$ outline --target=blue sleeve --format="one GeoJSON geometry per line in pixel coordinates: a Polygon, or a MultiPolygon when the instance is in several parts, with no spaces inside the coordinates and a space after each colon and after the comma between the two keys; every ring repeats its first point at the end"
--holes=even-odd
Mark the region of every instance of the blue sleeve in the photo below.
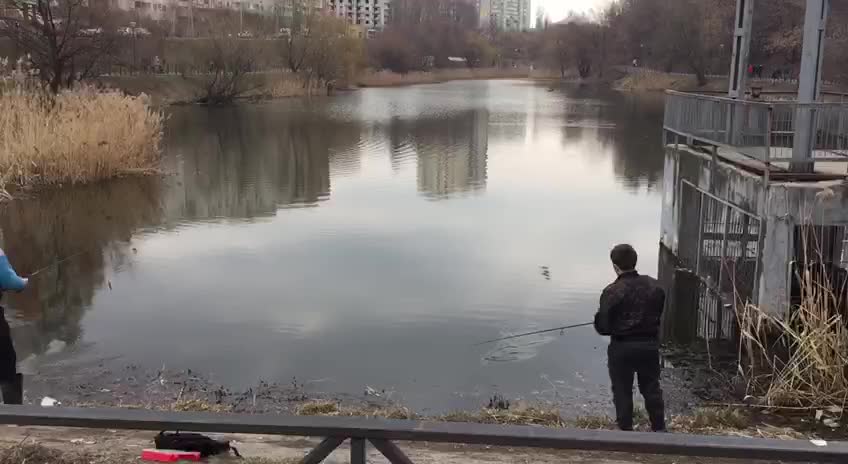
{"type": "Polygon", "coordinates": [[[27,283],[20,277],[16,273],[9,262],[7,256],[3,255],[0,255],[0,290],[20,291],[24,289],[27,283]]]}

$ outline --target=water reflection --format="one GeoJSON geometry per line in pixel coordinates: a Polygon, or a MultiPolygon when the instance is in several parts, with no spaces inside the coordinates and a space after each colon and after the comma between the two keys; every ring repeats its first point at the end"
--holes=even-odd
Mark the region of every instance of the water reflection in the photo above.
{"type": "Polygon", "coordinates": [[[403,120],[396,118],[391,121],[388,128],[391,147],[392,168],[397,171],[404,162],[413,154],[417,156],[417,183],[419,192],[432,199],[446,199],[461,193],[485,189],[487,176],[487,169],[489,114],[485,109],[465,111],[439,118],[424,118],[413,120],[403,120]]]}
{"type": "MultiPolygon", "coordinates": [[[[396,387],[413,406],[465,407],[494,385],[509,393],[549,388],[551,384],[580,387],[574,372],[583,372],[589,383],[606,379],[596,335],[589,331],[515,341],[479,350],[467,349],[470,342],[535,328],[582,322],[611,276],[605,256],[611,243],[627,240],[648,251],[656,242],[660,199],[640,193],[655,189],[662,167],[658,122],[651,103],[585,87],[554,92],[521,82],[466,82],[402,89],[370,89],[333,98],[218,109],[175,108],[167,121],[165,178],[132,179],[46,193],[7,205],[0,218],[4,247],[22,272],[85,249],[96,250],[40,276],[32,291],[9,301],[21,314],[14,332],[22,358],[87,343],[106,355],[120,355],[132,362],[160,367],[165,358],[174,366],[214,372],[224,384],[251,385],[258,379],[332,378],[326,388],[345,392],[360,391],[363,385],[396,387]],[[540,371],[554,380],[540,381],[540,371]]],[[[643,270],[653,274],[649,258],[643,270]]]]}
{"type": "Polygon", "coordinates": [[[18,270],[24,275],[60,259],[85,251],[72,259],[46,270],[33,279],[27,291],[21,294],[6,294],[3,299],[15,319],[12,330],[19,359],[44,353],[63,344],[73,344],[81,339],[83,331],[81,321],[86,310],[91,306],[95,292],[107,284],[107,274],[129,265],[131,252],[128,243],[138,230],[160,222],[160,181],[153,177],[126,179],[88,186],[41,192],[30,199],[11,202],[3,206],[0,215],[0,230],[2,234],[2,245],[18,270]]]}
{"type": "Polygon", "coordinates": [[[177,109],[170,116],[166,143],[172,156],[168,158],[167,171],[177,174],[165,197],[167,215],[170,220],[196,220],[222,218],[253,218],[274,215],[281,206],[313,206],[330,196],[330,158],[339,158],[343,160],[359,140],[360,132],[356,126],[331,120],[316,121],[314,117],[295,114],[270,117],[262,112],[262,108],[237,107],[208,110],[177,109]]]}
{"type": "Polygon", "coordinates": [[[611,104],[601,106],[600,117],[615,123],[616,131],[601,131],[599,139],[602,144],[612,147],[611,153],[614,158],[613,167],[617,177],[623,180],[626,187],[632,190],[647,188],[655,192],[662,179],[663,159],[655,154],[662,152],[662,124],[664,112],[664,102],[662,94],[650,93],[641,95],[625,94],[614,94],[611,104]]]}

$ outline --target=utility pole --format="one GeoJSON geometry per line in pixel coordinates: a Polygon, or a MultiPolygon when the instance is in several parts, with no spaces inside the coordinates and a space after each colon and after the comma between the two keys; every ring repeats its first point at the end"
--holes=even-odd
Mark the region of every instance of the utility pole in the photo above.
{"type": "Polygon", "coordinates": [[[188,27],[188,36],[192,38],[195,37],[195,29],[193,13],[193,4],[195,0],[187,0],[188,4],[188,11],[189,19],[188,17],[189,22],[188,27]]]}
{"type": "MultiPolygon", "coordinates": [[[[747,74],[750,58],[750,45],[752,33],[754,6],[755,0],[736,0],[736,14],[734,26],[733,55],[732,54],[728,94],[731,99],[744,99],[747,88],[747,74]]],[[[742,131],[747,115],[746,108],[742,105],[729,105],[727,119],[727,141],[732,145],[741,144],[742,131]]]]}
{"type": "Polygon", "coordinates": [[[814,165],[808,161],[812,158],[815,111],[809,106],[804,106],[816,101],[820,97],[822,74],[822,63],[824,59],[824,47],[826,32],[826,24],[829,13],[830,0],[807,0],[805,17],[801,67],[799,77],[798,100],[799,105],[796,114],[792,162],[789,169],[793,172],[812,172],[814,165]]]}
{"type": "Polygon", "coordinates": [[[755,0],[737,0],[736,13],[734,28],[733,53],[731,63],[729,91],[729,96],[735,99],[744,98],[747,87],[747,70],[750,59],[750,48],[755,0]]]}

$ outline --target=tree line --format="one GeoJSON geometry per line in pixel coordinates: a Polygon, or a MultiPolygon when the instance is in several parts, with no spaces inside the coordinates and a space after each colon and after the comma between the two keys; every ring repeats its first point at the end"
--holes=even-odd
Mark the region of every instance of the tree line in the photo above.
{"type": "MultiPolygon", "coordinates": [[[[582,78],[604,77],[612,67],[634,63],[659,70],[693,73],[702,85],[710,74],[725,74],[729,71],[736,0],[617,0],[603,10],[584,15],[573,14],[554,25],[540,18],[537,29],[526,31],[506,31],[479,28],[479,16],[472,2],[453,0],[394,0],[390,25],[374,34],[348,24],[342,19],[302,10],[284,24],[276,16],[246,21],[242,13],[209,11],[191,16],[191,33],[205,38],[195,56],[216,76],[208,85],[209,90],[234,88],[233,80],[258,68],[258,61],[276,63],[303,77],[306,84],[331,88],[341,80],[349,79],[361,68],[385,69],[400,73],[433,68],[462,66],[477,67],[530,65],[554,70],[563,77],[574,71],[582,78]],[[272,46],[259,49],[239,40],[247,27],[262,29],[272,46]]],[[[97,75],[103,63],[125,62],[138,51],[136,37],[118,31],[132,19],[131,13],[112,10],[93,0],[0,0],[0,36],[12,41],[47,88],[52,92],[97,75]]],[[[751,63],[763,65],[766,77],[780,71],[780,76],[793,75],[800,64],[805,0],[770,0],[767,5],[757,4],[751,50],[751,63]]],[[[848,2],[835,1],[828,29],[825,69],[825,79],[848,81],[848,2]]],[[[175,17],[164,17],[165,25],[147,20],[146,32],[167,35],[174,32],[175,17]]]]}
{"type": "MultiPolygon", "coordinates": [[[[477,28],[476,10],[466,7],[450,11],[450,5],[461,3],[450,0],[398,0],[400,13],[396,22],[368,46],[370,63],[374,66],[400,72],[448,65],[448,56],[465,57],[467,66],[509,66],[517,63],[534,65],[556,71],[563,77],[574,70],[582,78],[603,77],[610,67],[634,63],[662,71],[691,73],[704,85],[709,74],[728,74],[732,52],[736,0],[616,0],[605,9],[587,14],[573,14],[553,25],[540,14],[534,30],[512,32],[477,28]]],[[[795,76],[800,63],[806,0],[771,0],[757,4],[751,46],[751,64],[763,65],[765,76],[795,76]]],[[[825,79],[848,81],[848,1],[833,1],[826,48],[825,79]]]]}
{"type": "MultiPolygon", "coordinates": [[[[572,15],[560,23],[548,26],[536,40],[540,41],[541,58],[552,68],[564,71],[568,68],[577,69],[582,77],[588,77],[594,71],[601,75],[608,66],[634,63],[662,71],[688,72],[695,75],[701,85],[706,84],[708,74],[728,74],[732,52],[736,0],[618,0],[602,11],[589,15],[572,15]]],[[[765,70],[765,77],[795,75],[800,64],[806,0],[770,0],[757,5],[754,17],[750,64],[761,65],[765,70]]],[[[828,25],[828,40],[826,44],[825,79],[848,81],[848,2],[834,1],[828,25]]]]}

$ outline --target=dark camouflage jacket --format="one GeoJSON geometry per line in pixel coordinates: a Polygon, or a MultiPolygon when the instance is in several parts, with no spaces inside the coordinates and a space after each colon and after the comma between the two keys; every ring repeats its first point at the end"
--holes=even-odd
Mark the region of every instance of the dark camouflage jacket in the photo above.
{"type": "Polygon", "coordinates": [[[614,282],[605,288],[601,295],[599,310],[595,317],[594,325],[599,334],[611,336],[615,339],[635,339],[658,338],[660,323],[665,301],[665,294],[657,280],[648,276],[643,276],[634,271],[621,274],[614,282]]]}

